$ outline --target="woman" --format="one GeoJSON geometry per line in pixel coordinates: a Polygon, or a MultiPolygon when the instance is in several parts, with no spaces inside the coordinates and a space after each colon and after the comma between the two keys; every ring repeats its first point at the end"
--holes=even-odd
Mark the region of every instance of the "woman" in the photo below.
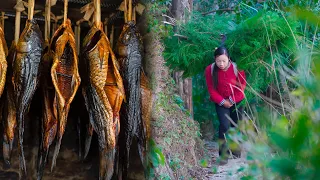
{"type": "MultiPolygon", "coordinates": [[[[238,71],[235,63],[231,61],[230,57],[226,48],[222,46],[215,50],[214,55],[215,62],[206,67],[205,72],[206,82],[208,90],[210,95],[210,99],[215,102],[217,115],[220,123],[219,128],[219,148],[220,164],[222,165],[228,162],[227,155],[228,157],[227,150],[225,139],[225,134],[228,130],[231,123],[231,128],[235,126],[230,122],[230,118],[236,125],[238,121],[242,118],[243,108],[239,104],[244,98],[244,91],[246,84],[245,75],[244,71],[238,71]]],[[[241,151],[240,150],[232,152],[234,156],[239,157],[241,156],[241,151]]]]}

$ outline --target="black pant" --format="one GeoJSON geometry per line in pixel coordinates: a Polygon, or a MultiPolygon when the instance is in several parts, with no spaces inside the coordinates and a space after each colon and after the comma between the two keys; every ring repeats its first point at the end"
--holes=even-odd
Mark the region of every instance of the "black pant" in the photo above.
{"type": "Polygon", "coordinates": [[[219,122],[220,123],[219,128],[219,139],[222,143],[219,148],[219,155],[226,152],[227,151],[225,141],[225,135],[230,127],[230,126],[233,127],[235,126],[230,122],[229,118],[231,118],[234,123],[237,124],[239,120],[243,119],[242,118],[243,110],[243,106],[239,106],[238,104],[234,105],[233,106],[229,108],[225,108],[224,106],[218,106],[220,105],[216,104],[216,110],[219,122]]]}

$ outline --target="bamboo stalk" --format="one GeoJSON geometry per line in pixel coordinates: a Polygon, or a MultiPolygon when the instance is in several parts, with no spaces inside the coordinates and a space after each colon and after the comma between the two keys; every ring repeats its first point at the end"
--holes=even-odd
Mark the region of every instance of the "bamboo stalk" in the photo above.
{"type": "Polygon", "coordinates": [[[45,8],[45,41],[48,42],[50,41],[50,30],[51,16],[50,18],[51,10],[51,4],[50,0],[47,0],[45,8]]]}
{"type": "Polygon", "coordinates": [[[104,29],[105,34],[108,35],[108,20],[106,18],[104,29]]]}
{"type": "Polygon", "coordinates": [[[111,28],[110,38],[110,42],[111,50],[113,48],[114,34],[114,26],[113,24],[111,28]]]}
{"type": "Polygon", "coordinates": [[[34,4],[35,4],[34,0],[29,0],[28,3],[28,20],[32,20],[33,19],[34,11],[34,4]]]}
{"type": "Polygon", "coordinates": [[[95,14],[95,23],[97,27],[100,27],[101,23],[101,5],[100,0],[95,0],[95,5],[94,3],[95,7],[95,11],[96,9],[95,14]]]}
{"type": "Polygon", "coordinates": [[[64,17],[63,24],[65,25],[67,21],[68,5],[68,0],[64,0],[64,17]]]}
{"type": "Polygon", "coordinates": [[[18,43],[20,32],[20,27],[21,13],[22,12],[18,11],[16,12],[15,25],[15,38],[14,40],[16,44],[18,43]]]}
{"type": "Polygon", "coordinates": [[[76,40],[75,38],[76,42],[76,49],[79,56],[80,50],[80,38],[81,28],[80,24],[77,24],[75,27],[75,36],[76,40]]]}
{"type": "Polygon", "coordinates": [[[136,11],[135,7],[133,7],[132,14],[132,21],[136,22],[136,11]]]}
{"type": "Polygon", "coordinates": [[[127,15],[127,0],[124,0],[124,18],[126,24],[128,22],[127,15]]]}
{"type": "MultiPolygon", "coordinates": [[[[20,27],[21,15],[21,11],[19,11],[18,7],[16,10],[15,25],[15,33],[14,40],[15,44],[17,44],[19,39],[20,31],[20,27]]],[[[20,1],[22,0],[17,0],[17,5],[20,1]]]]}
{"type": "Polygon", "coordinates": [[[51,28],[51,0],[48,0],[48,11],[47,15],[48,23],[47,28],[48,28],[47,32],[48,30],[47,34],[48,32],[47,36],[48,34],[48,39],[50,42],[50,36],[51,36],[50,32],[51,28]]]}
{"type": "Polygon", "coordinates": [[[2,17],[1,22],[1,27],[4,32],[4,26],[5,16],[5,12],[1,12],[1,19],[2,17]]]}
{"type": "Polygon", "coordinates": [[[128,21],[131,21],[132,19],[132,0],[129,0],[128,9],[128,21]]]}

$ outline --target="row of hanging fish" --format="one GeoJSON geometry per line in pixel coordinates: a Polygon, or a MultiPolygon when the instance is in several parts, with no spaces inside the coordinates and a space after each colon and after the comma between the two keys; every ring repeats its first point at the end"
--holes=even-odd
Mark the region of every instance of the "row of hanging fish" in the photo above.
{"type": "Polygon", "coordinates": [[[40,29],[35,20],[28,20],[17,44],[13,44],[8,53],[3,31],[0,28],[0,94],[5,102],[2,115],[2,119],[4,131],[3,156],[6,164],[10,166],[10,158],[13,146],[15,128],[18,127],[18,150],[21,176],[27,176],[27,171],[23,145],[24,129],[24,121],[30,107],[32,99],[37,88],[40,88],[42,103],[41,141],[39,149],[37,168],[37,178],[41,179],[47,163],[47,159],[51,145],[55,142],[53,158],[51,164],[51,172],[54,168],[59,152],[62,138],[66,127],[70,106],[78,90],[82,92],[89,117],[85,147],[84,158],[89,152],[93,132],[97,133],[99,145],[99,179],[111,179],[113,175],[117,175],[119,179],[126,179],[128,175],[130,148],[134,137],[137,138],[139,152],[142,163],[144,164],[146,152],[146,138],[150,136],[149,124],[151,103],[151,91],[148,86],[148,81],[142,69],[142,42],[133,22],[126,23],[118,41],[117,48],[118,61],[111,47],[108,39],[101,26],[94,24],[83,41],[81,49],[80,60],[78,59],[74,34],[69,20],[62,24],[55,32],[50,43],[44,44],[40,29]]]}

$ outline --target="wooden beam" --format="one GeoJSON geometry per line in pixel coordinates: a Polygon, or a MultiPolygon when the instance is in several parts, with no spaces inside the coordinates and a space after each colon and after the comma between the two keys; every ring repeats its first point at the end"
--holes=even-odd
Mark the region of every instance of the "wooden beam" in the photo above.
{"type": "MultiPolygon", "coordinates": [[[[80,12],[81,5],[78,6],[70,3],[69,7],[68,8],[68,18],[73,22],[75,22],[83,18],[83,14],[81,13],[80,12]]],[[[14,7],[16,3],[15,1],[6,1],[0,0],[0,12],[3,11],[3,12],[15,14],[16,11],[15,11],[14,7]]],[[[56,5],[51,7],[51,12],[57,15],[63,14],[63,2],[60,2],[60,1],[56,3],[56,5]]],[[[109,17],[110,14],[117,11],[117,9],[115,8],[101,8],[101,18],[109,17]]],[[[36,0],[34,10],[42,10],[44,13],[45,9],[45,5],[46,4],[42,3],[46,1],[36,0]]],[[[38,15],[35,15],[35,17],[38,17],[38,15]]]]}

